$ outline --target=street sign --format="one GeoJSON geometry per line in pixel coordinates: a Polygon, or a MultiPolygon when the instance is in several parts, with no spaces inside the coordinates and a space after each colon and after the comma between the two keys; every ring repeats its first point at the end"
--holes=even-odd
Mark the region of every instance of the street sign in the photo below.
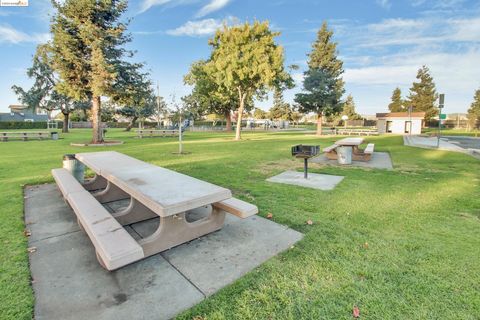
{"type": "Polygon", "coordinates": [[[445,114],[440,114],[439,117],[440,120],[445,120],[447,115],[445,114]]]}

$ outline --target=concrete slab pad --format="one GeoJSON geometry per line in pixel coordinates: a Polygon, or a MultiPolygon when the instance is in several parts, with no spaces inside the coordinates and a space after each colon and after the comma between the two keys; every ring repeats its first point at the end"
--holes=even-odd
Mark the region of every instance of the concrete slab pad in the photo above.
{"type": "Polygon", "coordinates": [[[373,152],[372,156],[370,161],[352,161],[352,165],[343,165],[339,164],[337,160],[333,160],[329,159],[323,154],[322,154],[317,157],[310,159],[310,163],[316,163],[336,166],[345,167],[359,167],[366,168],[379,169],[392,170],[393,166],[391,158],[389,153],[385,152],[373,152]]]}
{"type": "MultiPolygon", "coordinates": [[[[26,218],[32,220],[29,245],[38,249],[29,255],[35,296],[35,319],[170,319],[180,312],[193,306],[209,295],[224,287],[302,238],[302,234],[268,220],[254,216],[244,220],[227,214],[226,226],[221,230],[112,272],[105,271],[96,260],[94,248],[86,234],[78,228],[73,210],[66,206],[55,185],[43,185],[26,188],[25,210],[26,218]],[[49,232],[50,225],[55,227],[49,232]]],[[[137,240],[149,235],[158,227],[159,219],[153,219],[124,227],[137,240]]],[[[108,203],[109,208],[119,208],[126,203],[108,203]]]]}
{"type": "Polygon", "coordinates": [[[177,271],[160,255],[156,255],[113,272],[109,272],[100,267],[95,257],[94,249],[86,235],[81,230],[73,233],[36,242],[37,251],[30,256],[31,269],[34,282],[33,286],[35,294],[35,319],[168,319],[174,316],[180,311],[184,310],[201,301],[205,296],[177,271]]]}
{"type": "Polygon", "coordinates": [[[46,185],[32,186],[25,189],[25,219],[26,227],[31,233],[29,240],[32,242],[80,230],[75,214],[70,210],[69,206],[65,203],[61,194],[54,183],[46,185]]]}
{"type": "Polygon", "coordinates": [[[207,296],[211,295],[220,289],[239,278],[266,260],[288,248],[303,237],[301,233],[258,216],[253,216],[243,220],[228,214],[226,223],[223,229],[188,243],[162,253],[164,257],[201,290],[207,296]]]}
{"type": "Polygon", "coordinates": [[[286,171],[278,175],[267,179],[267,181],[277,183],[287,184],[299,186],[327,191],[328,190],[333,190],[336,186],[339,183],[343,180],[344,176],[338,176],[321,174],[309,173],[308,175],[308,179],[304,179],[304,172],[286,171]]]}

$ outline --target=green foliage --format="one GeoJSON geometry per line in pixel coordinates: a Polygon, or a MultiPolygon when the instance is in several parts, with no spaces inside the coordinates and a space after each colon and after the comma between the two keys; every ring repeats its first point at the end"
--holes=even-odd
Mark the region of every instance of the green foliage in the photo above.
{"type": "Polygon", "coordinates": [[[361,120],[362,118],[362,116],[357,113],[356,114],[355,103],[353,97],[351,94],[349,94],[346,99],[343,106],[343,110],[341,114],[344,115],[348,116],[348,120],[361,120]]]}
{"type": "MultiPolygon", "coordinates": [[[[60,110],[66,119],[65,125],[68,121],[68,117],[71,112],[76,109],[81,109],[90,108],[90,103],[87,101],[77,101],[65,95],[58,92],[55,88],[60,84],[52,68],[52,62],[51,47],[47,44],[43,44],[38,46],[35,54],[33,58],[33,65],[27,69],[27,73],[28,77],[34,80],[32,87],[27,91],[20,87],[15,85],[12,88],[19,98],[22,103],[32,109],[40,108],[49,111],[60,110]]],[[[66,125],[62,131],[68,132],[68,128],[66,125]]]]}
{"type": "Polygon", "coordinates": [[[253,113],[253,117],[256,119],[267,119],[269,115],[268,112],[265,111],[259,108],[255,108],[253,113]]]}
{"type": "Polygon", "coordinates": [[[280,87],[292,87],[294,82],[284,67],[284,49],[276,43],[275,38],[280,34],[270,30],[268,21],[262,22],[256,21],[252,24],[246,23],[242,25],[229,27],[225,25],[222,29],[217,31],[210,43],[212,50],[211,56],[205,65],[205,71],[213,81],[220,91],[229,95],[237,94],[239,103],[238,110],[236,140],[240,139],[240,130],[242,118],[246,102],[254,98],[264,98],[268,90],[280,87]]]}
{"type": "Polygon", "coordinates": [[[273,101],[274,103],[272,108],[269,111],[269,117],[274,120],[292,120],[292,117],[293,111],[290,105],[283,100],[283,94],[281,89],[277,88],[274,90],[273,101]]]}
{"type": "Polygon", "coordinates": [[[425,112],[425,119],[426,121],[430,120],[435,117],[438,113],[436,102],[438,98],[433,78],[430,74],[430,70],[426,66],[422,66],[418,71],[416,78],[420,81],[414,82],[410,90],[410,94],[406,103],[409,105],[413,106],[413,111],[418,112],[425,112]]]}
{"type": "Polygon", "coordinates": [[[312,50],[308,56],[309,58],[308,63],[309,69],[320,69],[329,74],[336,79],[336,90],[338,95],[337,99],[340,100],[344,92],[344,83],[341,76],[344,72],[343,67],[343,62],[338,58],[337,43],[333,41],[333,31],[328,29],[328,25],[325,20],[317,33],[317,38],[312,46],[312,50]]]}
{"type": "Polygon", "coordinates": [[[468,110],[467,116],[471,127],[475,127],[478,122],[480,122],[480,89],[479,89],[475,91],[474,100],[468,110]]]}
{"type": "Polygon", "coordinates": [[[59,74],[61,80],[56,86],[57,91],[79,101],[86,100],[92,100],[93,143],[101,142],[103,138],[99,125],[101,114],[101,96],[107,96],[113,98],[118,95],[123,96],[125,93],[123,84],[129,80],[122,77],[129,75],[128,69],[137,69],[139,65],[129,65],[124,59],[133,55],[133,53],[125,49],[124,45],[130,41],[130,36],[125,34],[127,22],[121,21],[121,16],[127,9],[127,0],[67,0],[63,1],[51,0],[57,12],[53,15],[51,24],[52,42],[51,48],[53,69],[59,74]]]}
{"type": "MultiPolygon", "coordinates": [[[[41,121],[34,122],[14,121],[0,121],[0,129],[43,129],[47,130],[47,122],[41,121]]],[[[63,122],[59,121],[58,124],[59,127],[63,125],[63,122]]]]}
{"type": "Polygon", "coordinates": [[[401,89],[397,87],[397,88],[394,89],[393,94],[392,92],[391,102],[388,106],[389,111],[392,112],[400,112],[404,111],[404,102],[401,95],[401,89]]]}
{"type": "Polygon", "coordinates": [[[323,115],[328,116],[342,111],[342,105],[338,98],[337,83],[337,79],[327,72],[321,69],[309,69],[305,74],[303,85],[303,90],[309,93],[298,93],[295,97],[295,101],[299,106],[299,111],[303,113],[315,112],[318,115],[323,115]]]}

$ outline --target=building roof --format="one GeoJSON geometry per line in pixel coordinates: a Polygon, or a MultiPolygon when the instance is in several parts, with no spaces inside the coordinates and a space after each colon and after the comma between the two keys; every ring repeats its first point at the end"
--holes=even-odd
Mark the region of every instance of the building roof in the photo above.
{"type": "Polygon", "coordinates": [[[408,117],[415,118],[419,118],[423,119],[425,116],[425,112],[413,112],[410,114],[407,112],[394,112],[390,113],[377,113],[376,116],[378,118],[410,118],[408,117]]]}

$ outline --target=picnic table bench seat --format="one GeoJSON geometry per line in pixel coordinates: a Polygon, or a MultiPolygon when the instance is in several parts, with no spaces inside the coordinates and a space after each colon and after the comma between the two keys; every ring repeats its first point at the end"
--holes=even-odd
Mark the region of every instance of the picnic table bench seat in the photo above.
{"type": "Polygon", "coordinates": [[[103,206],[86,190],[82,186],[67,170],[63,169],[53,169],[52,173],[64,197],[75,213],[79,224],[89,237],[95,248],[96,252],[97,258],[101,265],[108,270],[113,270],[144,258],[144,253],[142,248],[137,242],[103,206]]]}
{"type": "Polygon", "coordinates": [[[366,147],[363,152],[366,154],[373,154],[374,150],[374,145],[373,143],[369,143],[366,147]]]}
{"type": "Polygon", "coordinates": [[[331,152],[337,148],[338,147],[340,146],[336,144],[334,144],[330,146],[323,149],[324,152],[326,153],[331,152]]]}
{"type": "Polygon", "coordinates": [[[18,138],[24,140],[22,141],[26,141],[30,138],[37,138],[41,140],[50,138],[51,134],[50,132],[20,132],[17,131],[13,132],[0,132],[0,136],[1,140],[5,142],[9,140],[9,138],[18,138]]]}
{"type": "Polygon", "coordinates": [[[258,208],[254,205],[241,200],[236,198],[232,198],[216,203],[215,202],[214,206],[226,212],[236,216],[243,219],[249,217],[258,213],[258,208]]]}

